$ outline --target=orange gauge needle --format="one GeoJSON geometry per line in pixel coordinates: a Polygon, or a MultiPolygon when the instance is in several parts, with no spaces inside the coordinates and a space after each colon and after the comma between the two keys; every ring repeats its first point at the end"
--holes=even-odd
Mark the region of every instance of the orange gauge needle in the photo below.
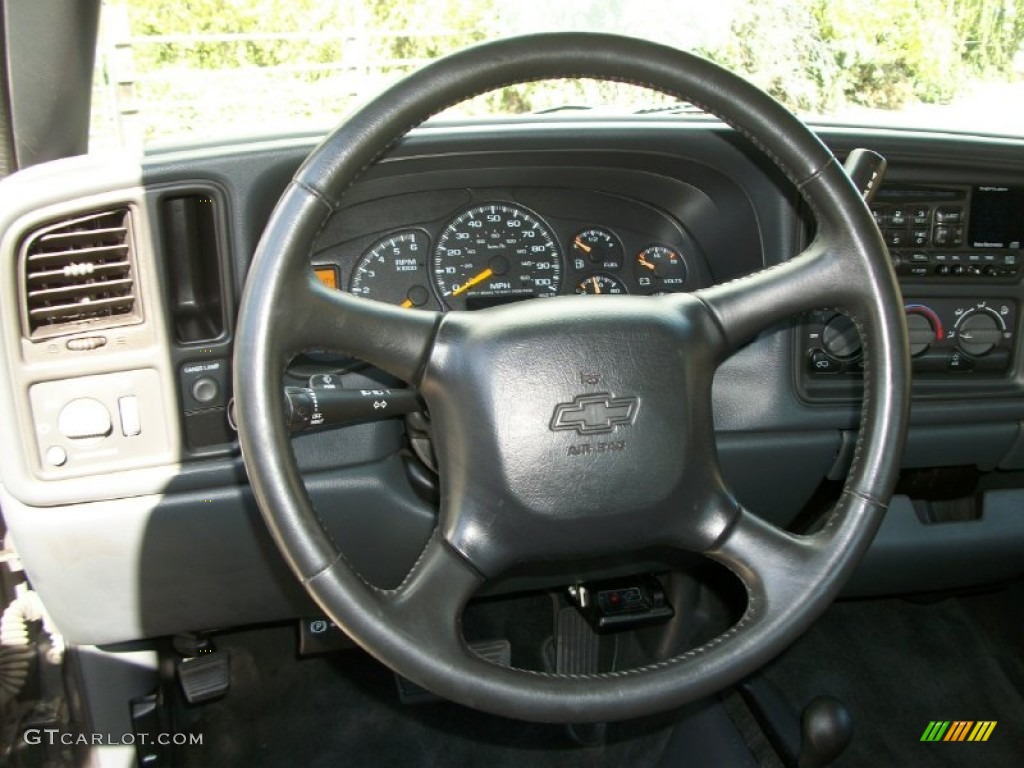
{"type": "Polygon", "coordinates": [[[463,284],[452,291],[451,296],[457,296],[467,291],[471,288],[490,277],[494,274],[492,268],[487,268],[468,280],[463,284]]]}
{"type": "Polygon", "coordinates": [[[578,237],[574,241],[575,245],[586,253],[590,253],[592,251],[592,247],[587,245],[578,237]]]}
{"type": "Polygon", "coordinates": [[[595,295],[601,294],[601,287],[599,282],[596,276],[591,278],[591,282],[594,288],[595,295]]]}
{"type": "Polygon", "coordinates": [[[642,254],[638,258],[638,263],[643,266],[653,271],[656,270],[656,266],[650,262],[646,260],[646,259],[642,254]]]}
{"type": "Polygon", "coordinates": [[[411,308],[415,305],[413,303],[410,299],[406,298],[400,305],[401,308],[411,308]]]}

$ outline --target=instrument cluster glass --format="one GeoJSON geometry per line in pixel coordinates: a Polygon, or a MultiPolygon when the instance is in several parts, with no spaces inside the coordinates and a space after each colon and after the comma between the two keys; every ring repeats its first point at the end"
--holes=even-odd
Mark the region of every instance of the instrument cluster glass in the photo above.
{"type": "MultiPolygon", "coordinates": [[[[691,259],[683,246],[619,227],[546,217],[519,203],[496,201],[472,205],[432,226],[425,225],[393,231],[365,246],[352,265],[347,289],[355,295],[408,308],[477,309],[528,299],[577,294],[585,295],[660,294],[697,288],[691,259]]],[[[319,273],[326,265],[314,264],[319,273]]]]}

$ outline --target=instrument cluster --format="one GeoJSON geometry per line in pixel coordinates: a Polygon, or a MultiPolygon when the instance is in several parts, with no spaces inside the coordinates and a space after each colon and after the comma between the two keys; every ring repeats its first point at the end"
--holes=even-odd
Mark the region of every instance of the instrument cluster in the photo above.
{"type": "Polygon", "coordinates": [[[703,258],[696,243],[679,224],[664,213],[623,200],[624,209],[644,208],[640,215],[623,226],[623,209],[611,216],[614,222],[542,214],[521,202],[498,198],[464,205],[450,215],[434,222],[420,222],[381,234],[359,247],[358,237],[346,245],[320,252],[314,259],[314,271],[329,287],[345,289],[356,295],[413,309],[473,310],[521,300],[566,295],[649,295],[692,290],[703,284],[703,258]]]}

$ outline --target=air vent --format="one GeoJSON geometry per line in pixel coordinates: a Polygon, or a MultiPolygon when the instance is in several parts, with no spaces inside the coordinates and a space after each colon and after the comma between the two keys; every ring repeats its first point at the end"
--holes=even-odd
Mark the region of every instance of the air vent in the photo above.
{"type": "Polygon", "coordinates": [[[137,322],[140,318],[135,290],[133,241],[131,229],[131,213],[127,206],[65,220],[37,230],[26,239],[23,251],[26,320],[29,336],[34,339],[137,322]]]}

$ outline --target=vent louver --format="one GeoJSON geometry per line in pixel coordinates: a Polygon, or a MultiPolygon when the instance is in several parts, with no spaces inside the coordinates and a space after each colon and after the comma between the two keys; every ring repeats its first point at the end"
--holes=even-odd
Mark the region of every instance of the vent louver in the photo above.
{"type": "Polygon", "coordinates": [[[126,206],[64,220],[33,232],[26,240],[23,250],[27,328],[31,338],[36,339],[88,329],[110,327],[140,320],[135,292],[133,239],[131,229],[131,212],[126,206]]]}

